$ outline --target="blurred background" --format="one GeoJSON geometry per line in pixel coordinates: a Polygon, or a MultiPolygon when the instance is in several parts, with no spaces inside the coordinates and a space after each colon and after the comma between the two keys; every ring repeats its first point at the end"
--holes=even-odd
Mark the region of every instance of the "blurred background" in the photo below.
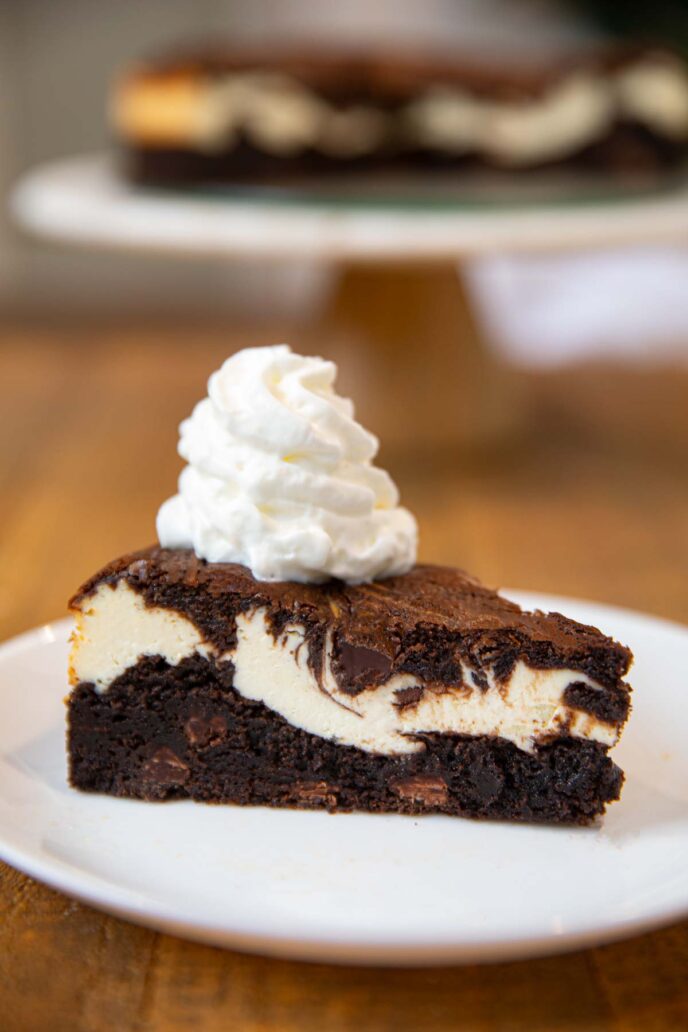
{"type": "MultiPolygon", "coordinates": [[[[252,42],[376,43],[520,62],[575,53],[614,34],[665,40],[681,50],[688,39],[688,7],[682,3],[560,3],[543,0],[391,0],[312,3],[305,0],[150,0],[116,5],[100,0],[0,2],[0,189],[5,199],[0,220],[0,270],[3,551],[2,627],[9,633],[60,613],[67,593],[101,561],[152,539],[156,506],[172,491],[180,463],[175,454],[177,424],[204,392],[207,376],[233,349],[286,339],[298,350],[317,351],[340,359],[343,387],[361,400],[364,418],[383,436],[383,458],[421,522],[423,558],[468,566],[487,581],[592,596],[687,619],[688,433],[688,238],[526,257],[502,253],[464,263],[455,304],[446,283],[439,292],[409,292],[418,322],[395,316],[395,293],[359,297],[358,309],[385,323],[388,351],[373,358],[365,340],[341,342],[325,301],[342,267],[319,260],[246,261],[74,248],[24,233],[10,215],[8,196],[24,173],[48,161],[112,148],[107,96],[114,77],[136,59],[177,43],[216,38],[252,42]],[[466,318],[465,339],[490,347],[490,373],[432,349],[429,376],[437,386],[436,414],[417,419],[394,394],[395,373],[431,345],[443,317],[453,330],[445,348],[463,348],[459,321],[466,318]],[[500,385],[489,404],[510,417],[496,420],[499,432],[462,449],[440,448],[442,429],[454,416],[446,394],[463,370],[473,383],[496,375],[500,385]],[[26,583],[26,562],[38,571],[50,561],[55,576],[51,591],[26,583]],[[433,448],[415,449],[429,423],[437,423],[433,448]],[[408,358],[409,334],[415,334],[416,355],[408,358]],[[384,429],[392,423],[401,430],[397,441],[384,429]]],[[[455,401],[458,420],[465,402],[455,401]]]]}
{"type": "MultiPolygon", "coordinates": [[[[576,52],[611,31],[669,40],[675,46],[688,38],[688,7],[679,0],[625,4],[544,0],[379,0],[374,4],[353,0],[349,3],[257,0],[149,0],[114,7],[105,0],[25,0],[20,4],[0,3],[0,113],[3,128],[0,187],[5,193],[23,171],[49,159],[103,149],[112,143],[106,114],[110,84],[131,61],[184,42],[224,38],[235,43],[312,41],[405,47],[523,61],[576,52]]],[[[480,299],[498,310],[490,325],[497,343],[521,362],[550,364],[602,350],[646,359],[651,336],[651,357],[682,355],[688,334],[688,248],[671,246],[561,260],[514,261],[507,255],[473,266],[480,299]]],[[[318,301],[328,269],[304,263],[273,263],[249,269],[208,260],[191,266],[134,255],[85,254],[26,240],[11,227],[6,209],[0,227],[0,297],[7,308],[37,311],[94,311],[120,315],[123,309],[145,313],[223,311],[250,319],[264,315],[266,290],[273,313],[300,314],[318,301]]]]}

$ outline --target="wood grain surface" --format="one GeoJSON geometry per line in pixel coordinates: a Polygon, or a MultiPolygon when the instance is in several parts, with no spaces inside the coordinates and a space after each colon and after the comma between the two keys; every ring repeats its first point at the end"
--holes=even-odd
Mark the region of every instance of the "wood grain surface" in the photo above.
{"type": "MultiPolygon", "coordinates": [[[[147,1032],[151,1030],[247,1030],[265,1032],[492,1030],[602,1030],[650,1032],[688,1028],[688,923],[610,946],[555,958],[492,966],[401,971],[309,965],[265,959],[195,945],[119,921],[70,900],[0,864],[0,1029],[4,1032],[147,1032]]],[[[525,377],[528,425],[499,452],[457,461],[445,454],[411,459],[402,452],[383,455],[421,524],[422,558],[465,566],[488,582],[593,598],[688,621],[688,370],[625,371],[588,367],[569,372],[525,377]]],[[[175,454],[176,425],[203,393],[206,375],[235,347],[285,338],[285,327],[263,333],[126,325],[104,329],[17,326],[0,328],[0,634],[2,638],[63,614],[66,597],[89,573],[116,554],[153,540],[156,507],[172,490],[180,464],[175,454]]]]}

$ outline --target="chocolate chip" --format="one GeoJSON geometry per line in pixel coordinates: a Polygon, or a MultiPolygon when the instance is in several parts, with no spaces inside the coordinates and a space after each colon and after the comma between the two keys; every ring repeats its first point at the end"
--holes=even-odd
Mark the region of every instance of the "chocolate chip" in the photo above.
{"type": "Polygon", "coordinates": [[[355,645],[339,637],[336,643],[335,650],[336,665],[341,676],[344,686],[361,684],[362,687],[382,682],[388,678],[392,668],[392,659],[386,654],[363,645],[355,645]]]}
{"type": "Polygon", "coordinates": [[[227,733],[227,723],[224,717],[218,714],[208,717],[199,714],[195,714],[188,718],[184,726],[185,735],[190,744],[202,747],[217,744],[225,738],[227,733]]]}
{"type": "Polygon", "coordinates": [[[403,799],[422,803],[427,806],[440,805],[446,802],[448,795],[448,787],[446,781],[441,776],[425,775],[419,775],[394,781],[390,785],[393,791],[403,799]]]}
{"type": "Polygon", "coordinates": [[[143,767],[142,773],[145,779],[160,785],[182,785],[189,779],[189,768],[172,749],[166,746],[160,746],[146,762],[143,767]]]}
{"type": "Polygon", "coordinates": [[[315,806],[322,805],[332,810],[336,808],[337,802],[337,788],[324,781],[319,782],[301,783],[294,786],[293,791],[294,800],[306,805],[311,804],[315,806]]]}
{"type": "Polygon", "coordinates": [[[127,569],[129,576],[138,581],[143,582],[147,580],[148,576],[148,565],[145,559],[139,559],[130,564],[127,569]]]}
{"type": "Polygon", "coordinates": [[[471,670],[471,678],[475,686],[484,691],[488,689],[489,685],[486,675],[481,671],[471,670]]]}
{"type": "Polygon", "coordinates": [[[409,687],[395,690],[394,694],[395,698],[395,704],[399,709],[412,706],[418,703],[423,696],[425,690],[420,686],[411,686],[409,687]]]}

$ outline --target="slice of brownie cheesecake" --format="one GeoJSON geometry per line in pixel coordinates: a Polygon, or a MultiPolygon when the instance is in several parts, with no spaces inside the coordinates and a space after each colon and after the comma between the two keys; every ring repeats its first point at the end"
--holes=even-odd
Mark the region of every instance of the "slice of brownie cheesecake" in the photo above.
{"type": "Polygon", "coordinates": [[[387,473],[373,465],[378,441],[354,420],[352,404],[335,393],[333,363],[294,355],[287,346],[244,350],[231,358],[209,380],[209,394],[182,425],[179,450],[186,461],[177,494],[162,505],[157,522],[160,545],[117,559],[85,584],[71,602],[77,619],[71,652],[68,743],[71,782],[76,788],[150,800],[181,796],[204,801],[383,812],[428,813],[558,822],[589,822],[619,795],[623,775],[608,756],[628,716],[630,688],[624,683],[631,652],[598,631],[556,614],[528,613],[458,570],[416,564],[416,526],[387,473]]]}
{"type": "Polygon", "coordinates": [[[112,563],[87,583],[72,601],[78,620],[71,661],[72,692],[69,698],[70,777],[75,788],[147,799],[181,796],[206,801],[384,812],[445,814],[560,822],[588,822],[619,796],[623,775],[607,755],[629,715],[629,688],[622,680],[630,662],[630,651],[600,633],[557,614],[528,613],[457,570],[424,565],[377,583],[349,586],[335,580],[322,585],[258,582],[244,566],[200,560],[191,550],[151,548],[112,563]]]}

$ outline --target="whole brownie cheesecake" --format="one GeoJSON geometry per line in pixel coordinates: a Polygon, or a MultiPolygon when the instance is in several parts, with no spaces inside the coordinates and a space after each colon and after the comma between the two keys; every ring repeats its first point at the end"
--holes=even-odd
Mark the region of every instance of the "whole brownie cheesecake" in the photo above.
{"type": "Polygon", "coordinates": [[[550,166],[583,167],[626,173],[666,168],[684,159],[688,150],[688,68],[680,55],[650,46],[598,51],[573,59],[513,64],[501,58],[492,62],[459,55],[455,59],[280,49],[215,48],[180,52],[143,62],[125,71],[112,88],[111,122],[125,156],[126,173],[137,182],[167,186],[329,176],[370,171],[496,169],[525,172],[550,166]]]}
{"type": "Polygon", "coordinates": [[[151,800],[179,797],[229,803],[587,823],[619,796],[623,775],[608,756],[628,717],[630,651],[597,631],[556,613],[527,612],[457,569],[415,564],[416,528],[387,474],[372,465],[378,442],[354,421],[350,403],[333,393],[333,364],[298,356],[281,346],[240,352],[210,378],[209,395],[181,427],[180,453],[188,460],[177,494],[160,508],[158,529],[161,545],[119,558],[87,582],[70,603],[78,618],[71,652],[68,740],[71,782],[76,788],[151,800]]]}

